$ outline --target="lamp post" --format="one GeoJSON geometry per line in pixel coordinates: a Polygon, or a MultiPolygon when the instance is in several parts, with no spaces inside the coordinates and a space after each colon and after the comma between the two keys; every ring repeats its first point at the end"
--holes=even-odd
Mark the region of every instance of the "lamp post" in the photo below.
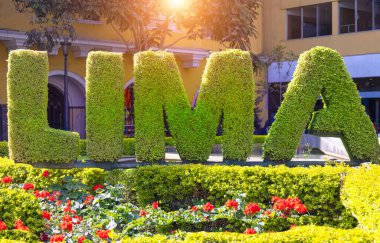
{"type": "Polygon", "coordinates": [[[69,47],[71,46],[71,43],[69,42],[67,37],[64,37],[63,42],[59,43],[61,44],[64,57],[64,130],[68,131],[70,129],[69,124],[69,115],[68,96],[68,86],[67,71],[67,67],[69,47]]]}

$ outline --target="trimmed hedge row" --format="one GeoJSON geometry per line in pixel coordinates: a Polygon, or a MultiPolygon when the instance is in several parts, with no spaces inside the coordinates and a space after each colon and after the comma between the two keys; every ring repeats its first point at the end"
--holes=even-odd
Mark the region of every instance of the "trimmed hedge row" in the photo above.
{"type": "Polygon", "coordinates": [[[125,237],[122,241],[122,243],[160,243],[165,242],[169,243],[180,242],[189,243],[193,242],[202,243],[207,243],[211,242],[215,243],[224,242],[222,243],[233,242],[255,242],[259,243],[276,242],[311,242],[315,243],[330,242],[374,242],[375,238],[374,236],[360,229],[354,229],[348,230],[317,226],[301,226],[284,232],[270,233],[266,233],[254,235],[247,235],[239,233],[230,233],[226,232],[216,233],[201,232],[197,233],[189,233],[184,240],[167,239],[167,236],[161,235],[156,235],[153,237],[144,237],[144,236],[132,238],[133,237],[125,237]]]}
{"type": "Polygon", "coordinates": [[[37,235],[30,232],[17,230],[4,230],[0,231],[0,243],[36,243],[41,241],[37,235]]]}
{"type": "Polygon", "coordinates": [[[379,161],[380,155],[380,148],[376,132],[369,117],[365,112],[364,108],[361,104],[361,99],[355,85],[347,71],[342,57],[335,51],[331,49],[323,47],[316,47],[304,53],[300,56],[296,70],[285,94],[284,99],[275,117],[275,120],[270,129],[268,134],[268,138],[264,144],[263,153],[265,160],[272,161],[290,161],[294,155],[300,141],[302,134],[307,126],[310,115],[313,113],[313,118],[309,124],[308,130],[324,133],[342,133],[343,142],[347,144],[347,149],[353,159],[357,161],[370,161],[374,162],[379,161]],[[314,107],[319,95],[323,97],[324,108],[314,113],[314,107]]]}
{"type": "Polygon", "coordinates": [[[332,225],[350,229],[358,223],[344,207],[339,197],[340,193],[341,173],[349,169],[345,167],[288,168],[283,166],[269,168],[257,167],[217,166],[187,165],[180,166],[156,166],[142,167],[134,171],[121,171],[117,173],[124,173],[126,177],[133,178],[134,186],[130,189],[136,191],[138,205],[147,205],[154,201],[160,201],[161,207],[167,210],[175,210],[193,205],[203,199],[212,202],[217,206],[224,205],[226,200],[225,196],[227,192],[243,192],[247,194],[247,201],[253,201],[265,204],[269,204],[271,198],[274,194],[280,197],[296,196],[307,205],[308,209],[316,217],[311,217],[311,222],[319,225],[332,225]]]}
{"type": "Polygon", "coordinates": [[[30,232],[35,233],[39,233],[44,229],[44,225],[40,207],[39,202],[34,196],[21,190],[5,189],[0,189],[0,219],[6,224],[9,229],[13,227],[16,220],[21,219],[28,227],[30,232]]]}
{"type": "Polygon", "coordinates": [[[124,121],[124,102],[123,89],[124,69],[123,58],[122,54],[112,53],[101,51],[89,52],[86,65],[86,120],[87,148],[87,154],[89,158],[95,161],[117,161],[123,154],[123,141],[122,143],[124,129],[123,125],[124,121]]]}
{"type": "Polygon", "coordinates": [[[179,70],[173,54],[161,51],[157,52],[149,51],[139,53],[134,56],[135,89],[135,114],[142,114],[135,117],[136,156],[139,161],[158,161],[163,160],[165,155],[164,130],[164,113],[166,115],[170,130],[176,142],[176,148],[182,160],[187,161],[206,161],[210,154],[214,136],[220,120],[223,114],[223,131],[222,142],[223,158],[230,160],[245,160],[252,150],[252,145],[250,137],[253,132],[253,119],[254,91],[253,72],[249,53],[238,50],[229,50],[211,54],[207,64],[203,77],[196,109],[192,110],[184,89],[179,70]]]}
{"type": "Polygon", "coordinates": [[[76,159],[78,154],[79,138],[79,134],[50,128],[47,121],[48,83],[48,57],[46,52],[39,52],[28,50],[16,50],[9,53],[7,81],[8,87],[8,112],[9,134],[9,149],[10,157],[18,162],[31,163],[50,161],[61,163],[72,161],[76,159]]]}

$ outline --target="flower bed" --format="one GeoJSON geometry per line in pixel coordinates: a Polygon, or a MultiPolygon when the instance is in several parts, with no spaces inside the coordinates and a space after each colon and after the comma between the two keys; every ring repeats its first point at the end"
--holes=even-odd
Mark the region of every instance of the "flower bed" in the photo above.
{"type": "Polygon", "coordinates": [[[262,242],[289,241],[319,239],[330,239],[338,241],[346,241],[354,239],[371,242],[378,238],[380,203],[379,180],[380,170],[378,166],[365,167],[357,169],[344,167],[287,168],[283,167],[269,168],[212,167],[206,166],[156,166],[140,168],[128,171],[118,170],[106,172],[98,169],[54,170],[35,169],[28,165],[16,165],[8,160],[0,159],[0,191],[1,195],[0,208],[5,206],[19,209],[8,210],[11,215],[0,214],[0,238],[22,240],[29,242],[40,240],[55,242],[72,239],[76,242],[84,242],[85,238],[94,242],[99,242],[104,239],[122,240],[124,242],[161,242],[165,241],[204,242],[253,241],[262,242]],[[357,223],[351,211],[359,221],[359,228],[346,230],[326,227],[354,228],[357,223]],[[366,193],[366,197],[361,197],[357,188],[366,193]],[[326,226],[303,226],[309,224],[317,224],[326,226]],[[178,198],[181,187],[183,199],[178,198]],[[163,191],[164,185],[172,189],[163,191]],[[192,185],[195,179],[199,184],[192,185]],[[325,205],[329,205],[330,209],[326,210],[325,205]],[[148,198],[154,199],[145,203],[148,198]],[[152,190],[145,189],[149,185],[152,190]],[[166,199],[172,195],[172,200],[166,199]],[[342,202],[349,208],[344,208],[342,202]]]}

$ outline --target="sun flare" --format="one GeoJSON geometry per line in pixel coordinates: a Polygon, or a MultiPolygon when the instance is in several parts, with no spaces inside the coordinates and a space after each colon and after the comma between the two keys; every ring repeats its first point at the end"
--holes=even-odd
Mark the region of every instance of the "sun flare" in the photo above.
{"type": "Polygon", "coordinates": [[[168,0],[168,4],[170,8],[175,9],[179,9],[184,7],[186,0],[168,0]]]}

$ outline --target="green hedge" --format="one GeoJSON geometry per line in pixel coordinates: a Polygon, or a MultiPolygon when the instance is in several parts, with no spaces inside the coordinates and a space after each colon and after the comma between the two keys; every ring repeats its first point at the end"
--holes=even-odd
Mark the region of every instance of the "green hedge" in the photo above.
{"type": "Polygon", "coordinates": [[[30,232],[17,230],[3,230],[5,231],[0,231],[0,243],[35,243],[40,242],[39,238],[37,235],[30,232]]]}
{"type": "Polygon", "coordinates": [[[300,56],[296,70],[285,94],[284,99],[275,117],[275,120],[270,129],[268,134],[268,138],[264,144],[263,153],[265,160],[272,161],[290,161],[294,155],[300,141],[302,134],[307,126],[310,115],[313,113],[313,117],[309,125],[308,129],[316,132],[325,133],[341,133],[343,141],[346,145],[348,151],[353,159],[359,161],[378,161],[380,156],[380,148],[376,132],[368,115],[366,114],[355,84],[349,76],[342,58],[336,51],[323,47],[316,47],[304,53],[300,56]],[[320,94],[323,98],[324,108],[314,113],[314,106],[320,94]]]}
{"type": "Polygon", "coordinates": [[[214,136],[217,130],[221,115],[223,114],[223,135],[222,140],[223,158],[230,160],[241,160],[245,161],[252,151],[252,145],[250,137],[253,132],[253,121],[254,89],[252,65],[249,53],[237,50],[229,50],[221,52],[213,53],[208,60],[202,81],[196,109],[192,110],[184,89],[178,68],[173,54],[161,51],[157,52],[149,51],[139,53],[134,56],[135,86],[135,118],[136,156],[139,161],[152,161],[163,160],[165,155],[164,128],[164,109],[171,133],[175,141],[177,150],[182,160],[187,161],[206,161],[211,151],[214,136]]]}
{"type": "Polygon", "coordinates": [[[216,233],[201,232],[197,233],[191,233],[185,236],[185,240],[179,240],[171,239],[164,235],[156,235],[152,237],[146,237],[142,236],[138,237],[125,237],[122,241],[122,243],[160,243],[165,242],[169,243],[176,242],[180,242],[189,243],[193,242],[202,243],[211,243],[209,242],[217,243],[240,242],[255,242],[259,243],[276,242],[311,242],[315,243],[330,242],[374,242],[375,238],[371,234],[359,229],[354,229],[348,230],[317,226],[301,226],[285,232],[267,233],[252,235],[247,235],[239,233],[230,233],[226,232],[216,233]]]}
{"type": "Polygon", "coordinates": [[[350,209],[358,220],[360,227],[368,231],[380,233],[380,166],[363,166],[362,168],[350,170],[346,176],[343,193],[344,203],[346,207],[350,209]]]}
{"type": "Polygon", "coordinates": [[[28,50],[18,50],[10,52],[8,64],[7,84],[8,82],[8,115],[9,137],[9,149],[10,157],[17,161],[27,163],[33,163],[45,161],[64,162],[68,162],[76,159],[78,154],[79,134],[50,128],[47,121],[48,83],[48,57],[46,52],[40,52],[28,50]]]}
{"type": "Polygon", "coordinates": [[[86,120],[87,148],[87,154],[89,158],[95,161],[115,161],[121,157],[123,153],[123,141],[122,143],[124,129],[123,125],[124,121],[124,98],[123,91],[124,69],[123,58],[122,54],[110,53],[99,51],[89,52],[86,65],[86,120]]]}
{"type": "Polygon", "coordinates": [[[34,195],[25,192],[21,190],[5,189],[0,189],[0,210],[1,214],[0,217],[2,221],[6,224],[8,229],[13,229],[16,220],[21,219],[25,225],[29,228],[29,231],[33,233],[37,233],[41,232],[44,228],[43,221],[40,208],[38,199],[36,199],[34,195]]]}
{"type": "MultiPolygon", "coordinates": [[[[268,204],[272,196],[276,195],[281,197],[296,196],[307,205],[310,212],[316,216],[311,218],[312,222],[319,225],[327,224],[347,228],[355,226],[357,222],[344,207],[340,199],[340,174],[349,168],[342,167],[289,168],[282,166],[270,168],[256,167],[221,166],[182,165],[180,166],[155,166],[143,167],[131,172],[126,172],[130,178],[130,173],[134,173],[134,184],[133,189],[136,193],[139,205],[145,206],[154,201],[160,201],[163,208],[173,210],[190,206],[202,199],[212,202],[217,206],[223,205],[226,200],[225,196],[227,192],[243,192],[247,194],[247,200],[268,204]]],[[[109,173],[124,173],[119,171],[109,173]]]]}
{"type": "MultiPolygon", "coordinates": [[[[28,183],[32,183],[35,185],[35,189],[39,190],[43,189],[49,185],[54,184],[58,184],[62,183],[62,179],[67,176],[72,176],[75,180],[79,181],[92,188],[96,184],[104,184],[107,172],[102,169],[91,168],[87,169],[48,169],[49,173],[49,177],[46,178],[41,176],[42,172],[46,170],[44,169],[33,168],[31,165],[23,164],[16,164],[11,160],[3,158],[0,158],[0,178],[3,178],[5,176],[9,176],[13,178],[13,182],[20,184],[28,182],[28,183]]],[[[2,186],[0,182],[0,189],[2,186]]]]}

